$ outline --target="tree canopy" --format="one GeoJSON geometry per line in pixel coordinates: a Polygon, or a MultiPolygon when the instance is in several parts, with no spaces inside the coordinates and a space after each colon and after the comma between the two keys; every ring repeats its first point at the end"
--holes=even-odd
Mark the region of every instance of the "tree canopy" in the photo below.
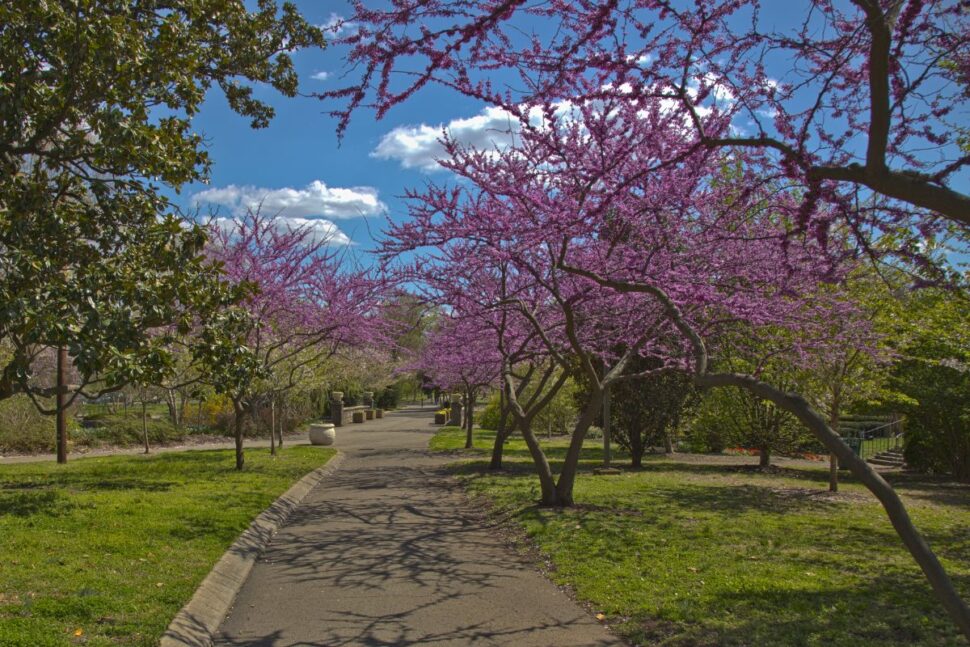
{"type": "Polygon", "coordinates": [[[0,341],[12,349],[12,360],[0,368],[0,399],[18,392],[44,394],[50,390],[32,380],[32,360],[44,346],[67,347],[83,383],[98,379],[100,388],[115,388],[136,377],[140,382],[165,370],[171,359],[165,330],[186,330],[242,296],[236,289],[220,283],[219,269],[202,256],[205,232],[179,218],[162,191],[207,178],[210,164],[201,135],[192,131],[191,121],[211,87],[218,86],[234,110],[259,128],[268,124],[274,109],[253,96],[252,83],[266,83],[288,97],[297,93],[297,78],[288,53],[300,47],[324,45],[322,31],[304,21],[292,4],[261,0],[252,11],[242,1],[200,0],[96,0],[12,1],[0,6],[0,303],[0,341]]]}

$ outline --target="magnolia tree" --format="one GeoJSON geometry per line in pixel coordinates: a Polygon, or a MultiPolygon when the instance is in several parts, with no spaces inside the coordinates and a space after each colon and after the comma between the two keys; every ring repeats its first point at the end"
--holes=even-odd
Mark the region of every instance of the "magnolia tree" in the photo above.
{"type": "Polygon", "coordinates": [[[3,99],[0,103],[0,330],[0,344],[13,351],[0,365],[0,400],[24,393],[45,413],[52,407],[40,398],[57,394],[59,460],[66,460],[64,411],[79,395],[94,396],[168,375],[173,361],[167,328],[179,329],[233,300],[203,256],[204,231],[186,226],[165,194],[188,183],[207,180],[211,163],[203,141],[190,124],[214,85],[220,89],[234,112],[250,119],[253,127],[266,127],[275,110],[253,95],[253,83],[294,97],[299,83],[289,54],[299,48],[324,44],[323,31],[304,20],[292,5],[265,0],[257,4],[134,0],[130,2],[60,3],[6,2],[0,7],[0,69],[3,99]],[[35,370],[49,347],[58,349],[60,386],[43,382],[35,370]],[[63,382],[68,371],[74,375],[70,387],[63,382]]]}
{"type": "Polygon", "coordinates": [[[230,359],[212,370],[208,378],[219,392],[226,393],[233,402],[237,469],[243,468],[243,416],[262,395],[279,393],[296,386],[303,369],[332,357],[343,348],[380,343],[380,284],[364,272],[345,268],[346,260],[340,250],[305,227],[291,227],[258,212],[251,212],[237,219],[217,221],[212,229],[211,256],[222,264],[225,273],[234,283],[254,286],[254,293],[243,303],[250,325],[244,345],[252,359],[244,364],[230,359]]]}

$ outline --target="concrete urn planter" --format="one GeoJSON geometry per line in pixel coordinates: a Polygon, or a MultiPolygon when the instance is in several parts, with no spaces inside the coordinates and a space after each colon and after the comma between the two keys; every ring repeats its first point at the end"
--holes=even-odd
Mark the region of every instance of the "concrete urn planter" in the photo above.
{"type": "Polygon", "coordinates": [[[379,419],[383,419],[384,410],[380,408],[379,408],[375,410],[375,418],[379,419]]]}
{"type": "Polygon", "coordinates": [[[374,418],[374,410],[370,409],[369,409],[365,411],[366,420],[373,420],[374,418]]]}
{"type": "Polygon", "coordinates": [[[314,423],[309,426],[309,439],[312,445],[321,445],[326,446],[333,445],[335,441],[335,426],[330,423],[314,423]]]}
{"type": "Polygon", "coordinates": [[[352,415],[352,419],[353,423],[363,423],[365,419],[364,411],[354,411],[352,415]]]}

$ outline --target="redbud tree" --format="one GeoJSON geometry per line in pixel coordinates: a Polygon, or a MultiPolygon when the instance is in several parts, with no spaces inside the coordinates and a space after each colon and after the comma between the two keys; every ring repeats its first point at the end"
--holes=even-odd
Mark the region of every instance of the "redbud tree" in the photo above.
{"type": "Polygon", "coordinates": [[[211,228],[210,256],[221,264],[228,279],[237,284],[253,286],[253,294],[242,304],[250,322],[241,346],[252,360],[243,363],[229,358],[211,371],[209,378],[218,392],[227,394],[233,403],[237,470],[243,467],[243,416],[265,390],[285,390],[295,386],[302,368],[319,364],[344,349],[384,343],[379,309],[382,297],[382,284],[367,273],[350,267],[340,249],[308,227],[294,227],[259,212],[250,212],[240,218],[216,221],[211,228]]]}
{"type": "Polygon", "coordinates": [[[831,209],[805,212],[803,196],[784,188],[784,177],[770,183],[751,176],[763,166],[762,150],[697,148],[682,164],[667,164],[665,153],[693,136],[691,122],[678,107],[652,98],[622,96],[575,103],[520,120],[516,147],[502,151],[469,149],[445,138],[449,160],[442,163],[465,181],[452,187],[434,185],[413,196],[412,220],[392,229],[391,252],[432,248],[438,258],[465,265],[470,280],[494,273],[497,261],[512,269],[537,297],[529,303],[498,293],[492,306],[515,304],[551,358],[565,370],[581,371],[591,386],[591,398],[576,424],[562,470],[555,478],[522,413],[509,396],[537,466],[545,505],[571,505],[579,451],[608,384],[635,376],[624,372],[631,355],[651,358],[658,371],[684,371],[701,387],[739,387],[792,413],[879,498],[896,530],[955,619],[964,623],[970,616],[935,555],[913,525],[899,497],[879,474],[852,452],[825,420],[802,398],[764,382],[758,375],[722,371],[708,341],[742,326],[770,354],[784,351],[796,362],[817,356],[819,347],[840,342],[820,322],[854,315],[855,306],[833,289],[855,265],[848,240],[832,227],[831,209]]]}

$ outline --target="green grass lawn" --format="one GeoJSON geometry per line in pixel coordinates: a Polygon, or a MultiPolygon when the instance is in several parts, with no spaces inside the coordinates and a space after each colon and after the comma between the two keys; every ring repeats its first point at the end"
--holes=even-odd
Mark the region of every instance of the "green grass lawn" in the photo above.
{"type": "Polygon", "coordinates": [[[0,465],[0,645],[7,647],[41,647],[57,645],[153,645],[220,556],[257,515],[302,476],[325,463],[336,453],[331,449],[303,446],[286,448],[277,458],[260,449],[246,450],[246,470],[236,472],[232,450],[198,451],[134,457],[121,456],[78,459],[64,466],[48,463],[0,465]]]}
{"type": "MultiPolygon", "coordinates": [[[[606,616],[606,623],[638,645],[966,645],[937,603],[919,568],[903,547],[874,497],[847,477],[838,496],[827,495],[827,466],[762,470],[649,455],[642,470],[624,469],[620,475],[595,475],[590,472],[603,456],[593,442],[584,451],[584,471],[576,481],[577,508],[562,510],[537,508],[538,484],[523,441],[515,439],[506,445],[506,471],[491,475],[485,470],[493,433],[477,432],[476,446],[456,468],[474,495],[488,497],[496,513],[517,522],[554,565],[553,580],[572,587],[578,598],[606,616]]],[[[910,476],[899,476],[896,483],[915,520],[968,599],[970,595],[970,489],[910,476]]],[[[454,451],[463,445],[463,431],[445,427],[431,440],[431,448],[454,451]]],[[[566,441],[543,441],[552,460],[562,460],[566,441]]]]}

